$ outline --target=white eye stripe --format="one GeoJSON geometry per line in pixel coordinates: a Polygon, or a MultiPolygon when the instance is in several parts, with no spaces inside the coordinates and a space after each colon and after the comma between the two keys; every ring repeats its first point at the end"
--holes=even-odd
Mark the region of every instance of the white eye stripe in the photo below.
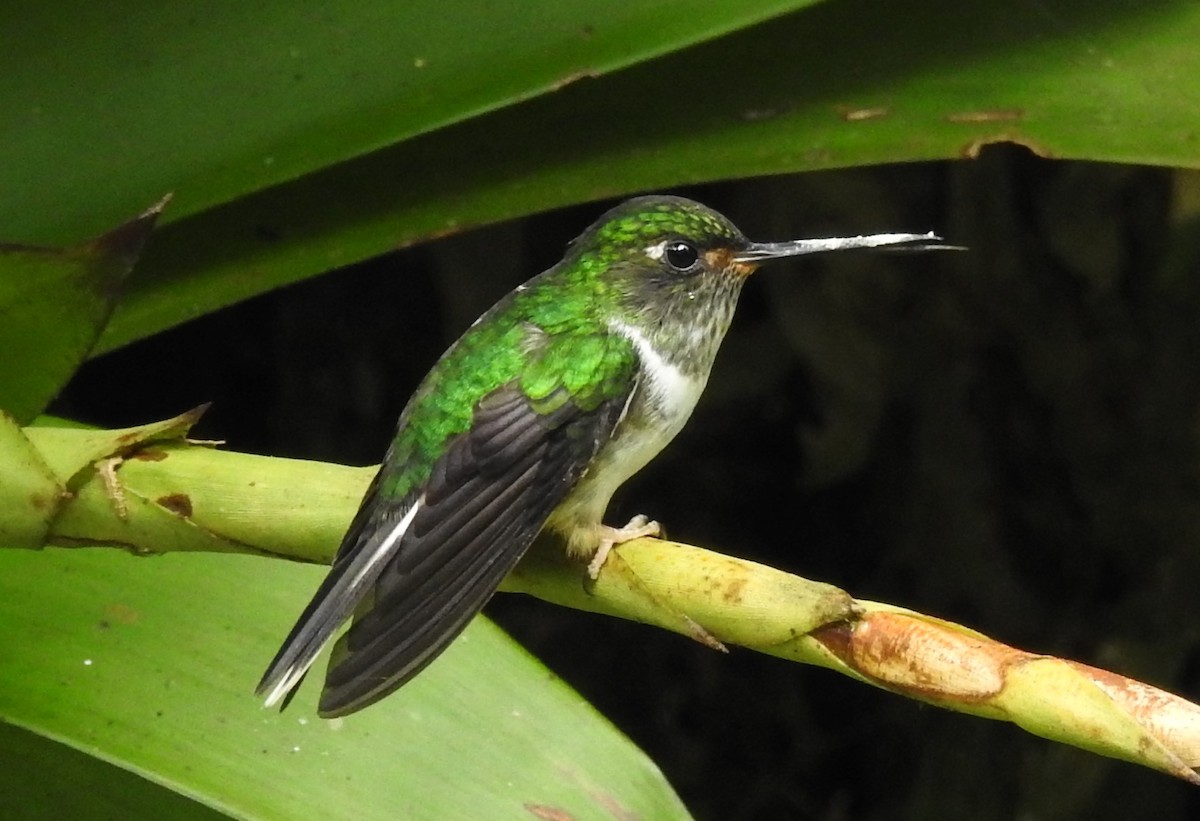
{"type": "Polygon", "coordinates": [[[648,258],[657,261],[666,260],[673,268],[682,271],[695,267],[696,262],[700,260],[700,253],[693,243],[682,240],[665,240],[654,245],[646,247],[644,251],[648,258]],[[687,262],[680,263],[677,258],[672,258],[674,254],[681,251],[692,258],[687,262]]]}

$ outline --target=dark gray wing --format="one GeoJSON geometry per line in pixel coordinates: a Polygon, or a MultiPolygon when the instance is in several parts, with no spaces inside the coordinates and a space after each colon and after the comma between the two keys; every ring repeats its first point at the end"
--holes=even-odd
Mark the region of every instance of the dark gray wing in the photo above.
{"type": "Polygon", "coordinates": [[[328,577],[260,685],[260,693],[300,681],[294,670],[288,679],[287,647],[295,640],[304,643],[306,617],[322,629],[307,632],[327,637],[356,608],[354,623],[335,648],[319,705],[322,716],[344,715],[371,704],[406,683],[446,648],[480,609],[529,546],[556,505],[566,497],[599,447],[611,437],[628,396],[613,397],[586,411],[567,398],[550,412],[539,412],[516,385],[508,385],[490,394],[477,405],[470,430],[454,438],[433,470],[420,498],[398,505],[377,495],[373,485],[328,577]],[[411,514],[411,520],[371,577],[369,586],[350,593],[345,580],[353,578],[379,550],[399,518],[411,514]],[[389,526],[378,527],[380,510],[386,512],[389,526]],[[338,598],[337,606],[321,605],[338,598]]]}

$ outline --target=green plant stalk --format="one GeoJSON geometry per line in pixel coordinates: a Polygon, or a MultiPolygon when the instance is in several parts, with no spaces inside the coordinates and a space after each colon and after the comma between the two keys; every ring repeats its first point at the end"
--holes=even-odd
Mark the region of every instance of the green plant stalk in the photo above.
{"type": "MultiPolygon", "coordinates": [[[[1156,688],[1082,664],[1014,649],[961,626],[885,604],[857,601],[836,587],[696,547],[645,538],[620,546],[593,587],[584,588],[584,567],[551,550],[536,548],[505,582],[502,590],[525,593],[559,604],[656,625],[694,638],[711,639],[830,669],[893,692],[951,710],[1013,722],[1036,735],[1136,763],[1200,784],[1200,707],[1156,688]]],[[[0,425],[0,440],[14,442],[14,431],[39,453],[66,491],[51,514],[46,545],[116,545],[137,553],[216,551],[263,554],[311,562],[328,562],[374,470],[228,452],[181,439],[196,414],[122,432],[0,425]]],[[[23,498],[20,485],[0,486],[0,534],[36,534],[47,511],[23,498]]]]}

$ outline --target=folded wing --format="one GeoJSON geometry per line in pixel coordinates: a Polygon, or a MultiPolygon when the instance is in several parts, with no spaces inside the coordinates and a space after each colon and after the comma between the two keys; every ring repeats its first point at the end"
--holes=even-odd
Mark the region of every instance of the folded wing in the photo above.
{"type": "Polygon", "coordinates": [[[373,703],[414,677],[462,631],[533,541],[555,506],[569,493],[600,446],[611,437],[633,385],[631,375],[627,390],[584,408],[563,392],[534,403],[512,382],[492,392],[476,405],[470,429],[452,438],[422,487],[397,502],[380,492],[382,480],[377,476],[330,572],[260,683],[259,690],[270,704],[289,696],[328,639],[355,612],[353,625],[336,645],[319,707],[323,716],[345,715],[373,703]]]}

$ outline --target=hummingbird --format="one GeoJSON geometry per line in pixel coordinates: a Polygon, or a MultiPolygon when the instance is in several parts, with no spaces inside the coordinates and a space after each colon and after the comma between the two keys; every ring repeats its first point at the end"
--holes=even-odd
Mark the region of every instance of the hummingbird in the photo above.
{"type": "Polygon", "coordinates": [[[561,262],[514,289],[478,319],[440,358],[406,404],[390,447],[322,583],[265,673],[256,691],[269,706],[287,702],[320,652],[347,619],[353,622],[334,646],[318,708],[321,717],[343,716],[375,703],[419,674],[458,636],[541,532],[548,532],[596,579],[613,547],[638,537],[660,535],[660,525],[642,515],[617,528],[602,521],[613,493],[663,449],[682,429],[703,391],[747,277],[763,263],[807,254],[857,248],[895,247],[922,250],[947,248],[934,233],[901,233],[764,243],[751,242],[726,217],[697,202],[670,195],[631,198],[603,215],[570,244],[561,262]]]}

